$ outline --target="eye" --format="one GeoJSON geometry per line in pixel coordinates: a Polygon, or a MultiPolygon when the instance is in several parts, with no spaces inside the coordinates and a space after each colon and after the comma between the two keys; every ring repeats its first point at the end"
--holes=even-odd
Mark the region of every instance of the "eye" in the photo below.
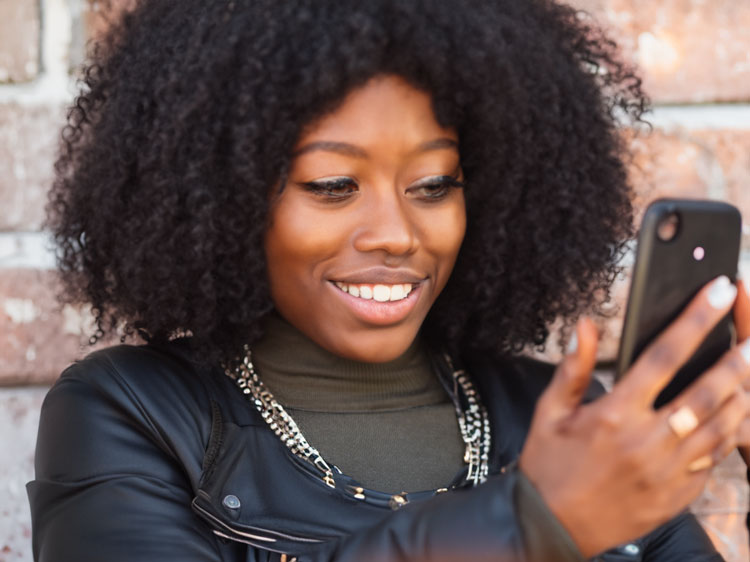
{"type": "Polygon", "coordinates": [[[358,186],[355,180],[349,177],[342,176],[320,179],[300,184],[308,191],[319,197],[335,201],[342,200],[350,196],[358,191],[358,186]]]}
{"type": "Polygon", "coordinates": [[[435,201],[440,200],[447,196],[453,189],[460,188],[464,188],[465,184],[456,177],[452,176],[432,176],[420,180],[408,188],[407,193],[415,196],[418,198],[429,201],[435,201]]]}

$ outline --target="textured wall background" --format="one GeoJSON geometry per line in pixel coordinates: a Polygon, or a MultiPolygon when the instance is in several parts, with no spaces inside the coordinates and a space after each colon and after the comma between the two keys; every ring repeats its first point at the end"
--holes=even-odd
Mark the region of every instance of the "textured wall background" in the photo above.
{"type": "MultiPolygon", "coordinates": [[[[30,559],[30,528],[24,485],[32,476],[34,443],[39,406],[48,385],[71,360],[87,352],[84,335],[88,322],[86,311],[54,304],[54,261],[41,227],[45,193],[50,183],[55,147],[66,106],[74,95],[75,70],[82,62],[87,42],[103,31],[129,0],[0,0],[0,452],[0,562],[30,559]]],[[[635,155],[632,172],[640,206],[661,195],[704,197],[732,201],[750,218],[750,0],[571,0],[600,20],[620,43],[627,59],[641,67],[646,87],[656,105],[651,119],[657,128],[650,136],[635,136],[632,143],[635,155]]],[[[741,461],[734,455],[718,468],[703,497],[694,506],[721,552],[732,562],[749,560],[748,539],[742,523],[749,499],[741,461]]],[[[614,358],[620,318],[607,322],[608,332],[601,349],[602,360],[614,358]]],[[[742,268],[750,279],[750,230],[746,230],[742,268]]],[[[627,289],[624,281],[618,292],[621,299],[627,289]]]]}

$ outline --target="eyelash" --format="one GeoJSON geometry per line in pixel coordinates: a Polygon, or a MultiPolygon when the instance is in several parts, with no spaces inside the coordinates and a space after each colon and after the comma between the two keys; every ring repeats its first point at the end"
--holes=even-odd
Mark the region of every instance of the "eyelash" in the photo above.
{"type": "MultiPolygon", "coordinates": [[[[328,180],[306,182],[301,185],[309,192],[333,202],[341,201],[352,195],[358,187],[355,181],[347,176],[328,180]]],[[[427,190],[431,193],[420,196],[420,199],[433,202],[441,200],[447,196],[453,188],[464,188],[465,183],[452,176],[439,176],[415,185],[407,189],[408,192],[427,190]]]]}
{"type": "Polygon", "coordinates": [[[331,198],[335,200],[340,200],[346,198],[354,192],[357,186],[355,181],[347,177],[341,177],[327,180],[306,182],[302,184],[305,189],[316,195],[323,197],[331,198]],[[350,189],[345,192],[342,190],[353,185],[355,189],[350,189]]]}

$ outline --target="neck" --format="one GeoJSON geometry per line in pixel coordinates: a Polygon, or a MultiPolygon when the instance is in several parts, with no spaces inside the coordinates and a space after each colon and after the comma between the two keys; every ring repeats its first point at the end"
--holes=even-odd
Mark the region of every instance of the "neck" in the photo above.
{"type": "Polygon", "coordinates": [[[328,412],[353,412],[394,410],[440,403],[446,401],[446,395],[439,381],[432,371],[426,348],[417,337],[403,355],[391,361],[380,363],[361,362],[340,357],[321,347],[275,313],[266,318],[264,337],[253,346],[253,362],[261,379],[278,400],[286,407],[302,410],[328,412]]]}

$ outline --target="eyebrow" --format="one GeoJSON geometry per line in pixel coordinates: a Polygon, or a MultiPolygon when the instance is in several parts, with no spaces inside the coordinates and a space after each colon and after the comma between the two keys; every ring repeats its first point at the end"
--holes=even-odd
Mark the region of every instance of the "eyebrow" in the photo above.
{"type": "Polygon", "coordinates": [[[368,154],[364,150],[354,145],[348,143],[331,141],[317,141],[305,145],[295,152],[292,156],[296,157],[309,152],[317,150],[336,153],[357,158],[366,158],[368,154]]]}
{"type": "Polygon", "coordinates": [[[458,150],[458,142],[454,140],[449,138],[444,137],[422,143],[417,149],[417,152],[424,152],[433,150],[448,149],[454,149],[458,150]]]}
{"type": "MultiPolygon", "coordinates": [[[[293,158],[312,151],[319,150],[336,153],[355,158],[368,158],[367,152],[359,147],[348,143],[332,141],[316,141],[303,146],[293,154],[293,158]]],[[[421,143],[414,152],[425,152],[434,150],[449,149],[458,149],[458,141],[444,137],[421,143]]]]}

